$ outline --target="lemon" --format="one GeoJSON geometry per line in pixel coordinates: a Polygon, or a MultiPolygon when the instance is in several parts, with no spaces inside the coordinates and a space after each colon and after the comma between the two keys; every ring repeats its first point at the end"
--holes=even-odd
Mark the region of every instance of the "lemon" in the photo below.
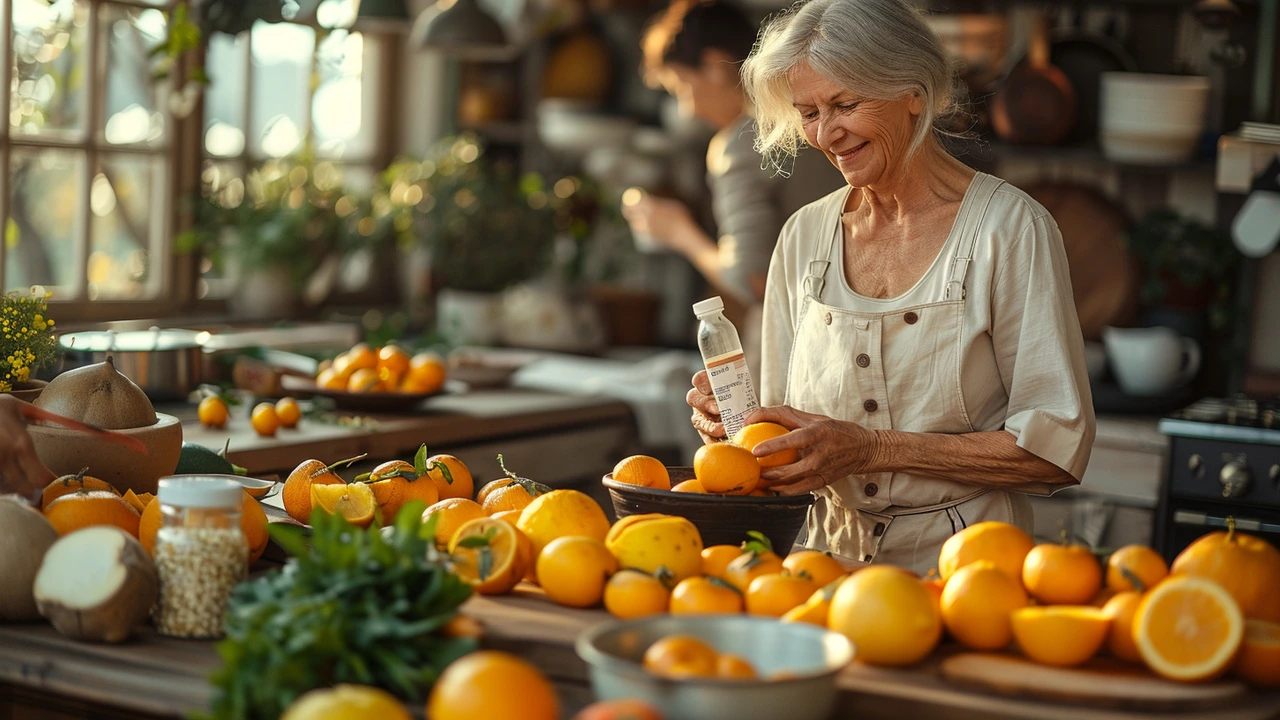
{"type": "Polygon", "coordinates": [[[374,687],[341,684],[334,687],[312,690],[299,697],[282,715],[281,720],[360,720],[377,717],[381,720],[411,720],[411,715],[399,700],[385,691],[374,687]]]}
{"type": "Polygon", "coordinates": [[[686,518],[654,513],[621,518],[609,531],[605,539],[606,546],[623,567],[636,569],[652,575],[664,566],[677,581],[701,574],[703,544],[698,529],[686,518]]]}

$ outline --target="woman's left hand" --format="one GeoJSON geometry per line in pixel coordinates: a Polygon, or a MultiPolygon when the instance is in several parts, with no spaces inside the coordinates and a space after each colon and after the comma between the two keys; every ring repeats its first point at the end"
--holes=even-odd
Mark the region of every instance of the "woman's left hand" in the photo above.
{"type": "Polygon", "coordinates": [[[770,489],[785,495],[795,495],[813,491],[852,474],[869,472],[882,450],[879,437],[875,432],[852,422],[836,420],[825,416],[803,412],[787,406],[760,408],[746,418],[746,423],[773,422],[789,429],[788,434],[762,442],[752,451],[759,458],[784,450],[796,449],[801,459],[792,464],[764,469],[760,475],[770,489]]]}

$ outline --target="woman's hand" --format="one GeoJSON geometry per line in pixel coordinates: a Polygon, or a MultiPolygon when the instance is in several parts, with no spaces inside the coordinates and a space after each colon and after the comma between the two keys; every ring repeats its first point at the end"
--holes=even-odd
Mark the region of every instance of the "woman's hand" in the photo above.
{"type": "Polygon", "coordinates": [[[693,411],[691,421],[693,426],[699,433],[706,443],[716,442],[725,438],[726,434],[715,397],[705,370],[701,370],[694,375],[692,381],[692,387],[687,394],[686,400],[693,411]]]}
{"type": "Polygon", "coordinates": [[[655,242],[678,252],[687,253],[702,232],[685,205],[678,201],[645,194],[637,202],[623,206],[622,213],[635,234],[650,236],[655,242]]]}
{"type": "Polygon", "coordinates": [[[786,495],[802,494],[820,488],[849,475],[870,472],[882,450],[878,434],[855,423],[836,420],[825,416],[803,412],[787,406],[761,408],[745,418],[748,423],[774,422],[790,430],[788,434],[762,442],[752,451],[759,458],[784,450],[796,449],[801,458],[793,464],[764,469],[761,476],[770,489],[786,495]]]}
{"type": "Polygon", "coordinates": [[[36,498],[52,478],[50,473],[37,456],[20,409],[22,402],[11,396],[0,394],[0,493],[16,493],[29,500],[36,498]]]}

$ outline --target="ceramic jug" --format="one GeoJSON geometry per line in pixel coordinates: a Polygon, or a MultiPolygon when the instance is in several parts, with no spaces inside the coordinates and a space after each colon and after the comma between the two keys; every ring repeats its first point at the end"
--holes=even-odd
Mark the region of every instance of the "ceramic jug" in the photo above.
{"type": "Polygon", "coordinates": [[[1179,336],[1173,329],[1164,327],[1129,328],[1104,327],[1102,333],[1109,363],[1123,391],[1129,395],[1145,397],[1157,396],[1181,388],[1193,380],[1199,370],[1201,359],[1201,349],[1194,339],[1179,336]]]}

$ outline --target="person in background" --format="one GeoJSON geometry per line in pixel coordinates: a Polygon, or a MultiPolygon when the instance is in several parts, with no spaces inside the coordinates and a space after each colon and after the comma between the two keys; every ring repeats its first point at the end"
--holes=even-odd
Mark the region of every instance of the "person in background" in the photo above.
{"type": "Polygon", "coordinates": [[[751,52],[758,28],[736,9],[718,1],[677,0],[651,22],[642,39],[645,76],[650,84],[664,88],[679,101],[681,113],[702,120],[717,131],[707,149],[707,165],[716,237],[706,233],[681,201],[645,195],[638,202],[624,207],[624,214],[634,232],[645,235],[687,258],[712,286],[749,308],[740,332],[751,370],[759,370],[760,311],[770,259],[785,220],[796,210],[843,185],[843,179],[818,151],[800,152],[787,172],[763,168],[760,155],[755,151],[755,125],[738,68],[751,52]]]}
{"type": "Polygon", "coordinates": [[[26,429],[26,423],[20,412],[22,401],[5,394],[0,394],[0,494],[17,494],[28,500],[38,496],[47,483],[48,473],[37,456],[31,439],[26,429]]]}

